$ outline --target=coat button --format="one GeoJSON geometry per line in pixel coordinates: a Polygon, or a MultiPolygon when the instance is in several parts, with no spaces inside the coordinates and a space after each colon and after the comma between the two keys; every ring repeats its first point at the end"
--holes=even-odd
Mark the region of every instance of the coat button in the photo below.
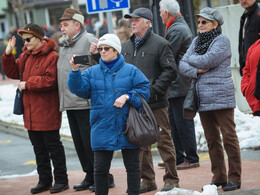
{"type": "Polygon", "coordinates": [[[119,91],[115,90],[115,94],[116,93],[119,91]]]}
{"type": "Polygon", "coordinates": [[[116,75],[116,72],[114,72],[114,75],[116,75]]]}
{"type": "Polygon", "coordinates": [[[121,132],[117,133],[120,135],[121,135],[121,132]]]}
{"type": "Polygon", "coordinates": [[[120,113],[121,112],[117,112],[118,116],[120,113]]]}

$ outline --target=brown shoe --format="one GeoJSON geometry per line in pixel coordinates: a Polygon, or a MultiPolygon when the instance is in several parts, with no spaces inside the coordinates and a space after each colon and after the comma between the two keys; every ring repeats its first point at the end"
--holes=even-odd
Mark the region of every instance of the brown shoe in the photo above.
{"type": "Polygon", "coordinates": [[[176,187],[177,188],[179,188],[179,184],[175,183],[173,184],[169,183],[165,183],[164,187],[160,190],[163,191],[169,191],[176,187]]]}
{"type": "Polygon", "coordinates": [[[142,182],[140,185],[140,194],[143,193],[150,191],[152,191],[157,190],[157,186],[154,182],[154,184],[149,184],[142,182]]]}
{"type": "Polygon", "coordinates": [[[177,166],[177,170],[182,170],[191,168],[195,168],[200,166],[199,161],[198,163],[194,163],[184,162],[178,165],[177,166]]]}
{"type": "Polygon", "coordinates": [[[160,161],[158,164],[159,167],[163,167],[164,169],[165,165],[164,161],[160,161]]]}

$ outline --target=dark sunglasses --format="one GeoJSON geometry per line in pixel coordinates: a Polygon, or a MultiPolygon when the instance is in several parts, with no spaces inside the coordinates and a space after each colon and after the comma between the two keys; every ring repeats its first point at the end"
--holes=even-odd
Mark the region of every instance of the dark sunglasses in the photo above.
{"type": "Polygon", "coordinates": [[[31,37],[23,39],[24,41],[29,42],[30,42],[30,41],[34,36],[31,37]]]}
{"type": "Polygon", "coordinates": [[[110,48],[113,48],[111,47],[102,47],[104,48],[101,47],[96,49],[99,51],[97,52],[102,52],[104,50],[105,51],[109,51],[110,48]]]}
{"type": "Polygon", "coordinates": [[[201,21],[197,21],[198,24],[200,24],[200,23],[204,25],[210,22],[203,20],[201,21]]]}

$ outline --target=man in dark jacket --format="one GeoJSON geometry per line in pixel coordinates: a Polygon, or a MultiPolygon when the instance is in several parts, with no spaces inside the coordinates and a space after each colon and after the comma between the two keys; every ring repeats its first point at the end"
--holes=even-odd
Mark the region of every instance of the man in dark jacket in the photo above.
{"type": "MultiPolygon", "coordinates": [[[[183,118],[183,104],[189,88],[190,84],[189,79],[178,72],[177,79],[173,81],[168,89],[168,98],[169,104],[168,108],[170,123],[171,124],[172,136],[174,143],[176,151],[177,166],[177,170],[198,167],[199,165],[199,158],[197,154],[197,149],[195,133],[194,122],[193,120],[183,118]]],[[[167,29],[165,36],[165,39],[169,41],[172,47],[171,48],[178,68],[179,62],[183,56],[186,52],[190,45],[192,40],[192,34],[190,29],[186,23],[184,19],[180,13],[180,8],[178,2],[175,0],[160,0],[160,15],[167,29]]]]}
{"type": "MultiPolygon", "coordinates": [[[[153,33],[150,28],[151,21],[153,16],[150,10],[146,8],[137,8],[133,13],[124,15],[125,18],[130,18],[132,22],[132,28],[133,36],[127,41],[122,44],[122,53],[124,56],[127,63],[133,64],[143,72],[150,82],[150,95],[149,104],[161,129],[160,134],[160,139],[157,143],[157,147],[161,156],[165,163],[165,174],[163,178],[165,184],[161,191],[167,191],[179,186],[179,180],[176,168],[176,155],[174,145],[171,136],[171,132],[167,109],[168,105],[168,102],[166,93],[171,81],[175,79],[177,75],[177,70],[173,55],[168,41],[153,33]]],[[[155,175],[152,158],[151,150],[151,146],[141,148],[140,156],[141,174],[142,181],[140,187],[140,194],[149,191],[156,190],[157,186],[155,182],[155,175]]]]}
{"type": "Polygon", "coordinates": [[[245,10],[240,20],[239,41],[239,53],[240,73],[242,77],[242,70],[245,66],[246,58],[249,47],[257,41],[260,37],[259,32],[260,34],[260,9],[256,1],[257,0],[240,0],[241,5],[245,10]]]}

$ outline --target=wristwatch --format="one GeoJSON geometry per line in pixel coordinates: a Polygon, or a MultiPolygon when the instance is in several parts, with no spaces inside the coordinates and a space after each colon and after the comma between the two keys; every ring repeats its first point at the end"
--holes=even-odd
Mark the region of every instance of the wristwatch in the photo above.
{"type": "Polygon", "coordinates": [[[129,97],[126,93],[125,96],[126,100],[129,100],[129,97]]]}

